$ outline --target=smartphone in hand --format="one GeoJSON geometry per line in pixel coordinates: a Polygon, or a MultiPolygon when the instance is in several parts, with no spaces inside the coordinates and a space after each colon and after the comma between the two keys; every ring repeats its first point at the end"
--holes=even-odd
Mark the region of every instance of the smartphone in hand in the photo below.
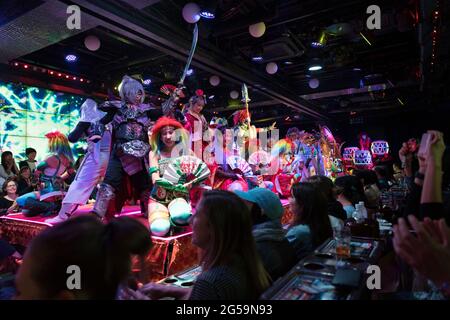
{"type": "Polygon", "coordinates": [[[429,149],[432,137],[433,136],[429,133],[424,133],[422,136],[418,153],[418,155],[422,157],[426,157],[427,152],[428,154],[428,149],[429,149]]]}

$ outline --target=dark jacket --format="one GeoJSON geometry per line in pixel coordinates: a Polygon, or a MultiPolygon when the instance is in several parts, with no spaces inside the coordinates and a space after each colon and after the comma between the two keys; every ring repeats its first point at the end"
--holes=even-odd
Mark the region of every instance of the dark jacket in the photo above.
{"type": "Polygon", "coordinates": [[[266,270],[274,281],[278,278],[284,275],[294,266],[297,261],[296,260],[295,250],[285,237],[285,232],[282,227],[280,222],[276,221],[268,221],[253,226],[253,230],[252,232],[256,243],[256,247],[266,270]]]}
{"type": "Polygon", "coordinates": [[[336,200],[332,200],[334,201],[328,201],[328,215],[330,215],[340,219],[344,221],[347,219],[347,215],[345,210],[343,208],[342,204],[336,200]]]}

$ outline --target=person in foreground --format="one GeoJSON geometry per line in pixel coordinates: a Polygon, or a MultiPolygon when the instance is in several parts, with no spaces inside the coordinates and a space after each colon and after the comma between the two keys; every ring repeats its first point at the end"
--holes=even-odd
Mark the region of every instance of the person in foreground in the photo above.
{"type": "Polygon", "coordinates": [[[102,224],[95,216],[80,216],[66,221],[51,228],[45,230],[33,239],[26,251],[23,262],[16,277],[16,299],[32,300],[64,300],[69,299],[86,300],[115,299],[120,285],[124,284],[129,278],[131,271],[131,255],[137,255],[141,257],[147,253],[151,246],[151,238],[146,228],[138,221],[128,217],[121,217],[113,220],[107,224],[102,224]],[[71,264],[78,266],[81,274],[80,279],[80,289],[68,289],[68,278],[72,273],[68,273],[68,268],[71,264]]]}
{"type": "Polygon", "coordinates": [[[204,193],[195,213],[192,218],[193,237],[191,242],[202,250],[201,261],[202,272],[195,281],[192,289],[153,283],[146,284],[136,291],[128,288],[122,291],[121,299],[159,299],[163,297],[172,297],[176,299],[203,300],[245,300],[256,299],[270,286],[270,278],[265,270],[256,250],[255,242],[252,236],[252,223],[249,210],[243,201],[236,195],[227,191],[212,190],[204,193]]]}

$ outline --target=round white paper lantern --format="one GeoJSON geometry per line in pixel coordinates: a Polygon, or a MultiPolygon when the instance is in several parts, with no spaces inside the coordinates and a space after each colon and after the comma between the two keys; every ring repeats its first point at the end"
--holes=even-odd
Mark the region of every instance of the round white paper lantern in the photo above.
{"type": "Polygon", "coordinates": [[[260,22],[249,26],[249,32],[253,37],[258,38],[264,35],[266,28],[265,24],[264,22],[260,22]]]}
{"type": "Polygon", "coordinates": [[[212,86],[218,86],[220,83],[220,77],[216,75],[214,75],[210,77],[209,81],[212,86]]]}
{"type": "Polygon", "coordinates": [[[235,90],[234,90],[230,92],[230,97],[233,99],[237,99],[239,97],[239,93],[235,90]]]}
{"type": "Polygon", "coordinates": [[[182,11],[182,15],[185,21],[189,23],[195,23],[199,21],[201,17],[200,16],[200,7],[195,3],[190,2],[192,3],[188,3],[183,7],[182,11]]]}
{"type": "Polygon", "coordinates": [[[276,73],[278,69],[278,65],[276,63],[272,62],[271,62],[266,65],[266,72],[270,74],[274,74],[276,73]]]}
{"type": "Polygon", "coordinates": [[[84,43],[87,49],[88,49],[91,51],[96,51],[100,48],[101,44],[99,38],[93,35],[92,35],[85,37],[84,43]]]}
{"type": "Polygon", "coordinates": [[[313,89],[314,89],[318,88],[320,83],[318,79],[314,78],[312,79],[310,79],[308,85],[309,83],[309,87],[313,89]]]}

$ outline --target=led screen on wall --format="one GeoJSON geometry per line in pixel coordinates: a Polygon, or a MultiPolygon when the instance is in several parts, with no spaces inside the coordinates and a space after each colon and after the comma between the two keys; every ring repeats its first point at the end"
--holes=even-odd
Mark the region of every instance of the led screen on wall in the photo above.
{"type": "MultiPolygon", "coordinates": [[[[79,111],[81,105],[86,98],[79,96],[33,87],[16,84],[6,83],[0,82],[0,152],[10,150],[18,161],[25,157],[25,148],[32,147],[38,151],[37,160],[42,160],[45,156],[47,152],[47,141],[45,134],[54,130],[58,130],[67,135],[76,125],[78,121],[79,111]]],[[[75,159],[85,146],[85,142],[80,142],[72,145],[75,159]]]]}

